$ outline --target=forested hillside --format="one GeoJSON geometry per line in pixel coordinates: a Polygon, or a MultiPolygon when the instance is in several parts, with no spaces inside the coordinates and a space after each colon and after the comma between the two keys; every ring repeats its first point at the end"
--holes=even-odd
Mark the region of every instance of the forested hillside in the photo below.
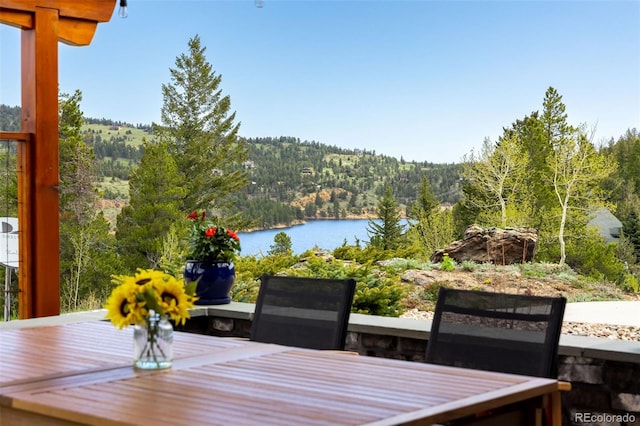
{"type": "MultiPolygon", "coordinates": [[[[439,202],[453,204],[459,200],[459,175],[460,165],[407,162],[366,151],[348,150],[315,142],[302,141],[293,137],[265,138],[246,138],[250,158],[242,164],[250,182],[246,189],[236,195],[236,210],[254,219],[256,226],[264,228],[314,218],[374,217],[377,199],[381,195],[384,184],[389,183],[401,205],[405,207],[415,200],[423,177],[427,177],[439,202]]],[[[122,184],[142,156],[142,139],[154,140],[150,128],[133,128],[121,123],[110,122],[99,124],[94,123],[83,126],[84,142],[93,147],[99,163],[98,175],[102,178],[103,198],[126,199],[127,187],[122,184]]]]}
{"type": "MultiPolygon", "coordinates": [[[[246,190],[236,195],[235,209],[254,219],[256,226],[265,228],[315,218],[375,217],[377,201],[382,194],[384,185],[388,183],[401,207],[405,208],[415,201],[422,181],[426,177],[437,200],[443,203],[453,205],[460,199],[459,173],[462,167],[458,164],[441,164],[409,162],[363,150],[349,150],[312,141],[302,141],[298,138],[282,136],[245,139],[250,157],[243,165],[250,182],[246,190]]],[[[107,119],[86,118],[82,130],[84,142],[92,147],[98,161],[96,173],[100,180],[101,195],[104,201],[100,204],[106,209],[117,209],[126,203],[128,196],[127,180],[132,169],[136,167],[142,156],[144,139],[152,141],[154,137],[151,125],[133,124],[107,119]]],[[[1,105],[0,122],[6,131],[19,131],[20,108],[1,105]]],[[[106,212],[113,220],[116,211],[106,212]]]]}
{"type": "Polygon", "coordinates": [[[243,164],[247,171],[250,182],[246,195],[237,201],[238,208],[252,217],[263,216],[261,226],[298,219],[319,218],[375,217],[377,201],[382,194],[385,184],[390,184],[399,203],[406,208],[416,199],[423,177],[427,177],[439,201],[454,204],[459,198],[458,179],[459,165],[446,165],[426,163],[405,162],[391,157],[377,155],[373,152],[348,150],[315,142],[302,141],[292,137],[247,139],[250,160],[243,164]],[[281,204],[292,207],[289,213],[280,209],[281,204]]]}

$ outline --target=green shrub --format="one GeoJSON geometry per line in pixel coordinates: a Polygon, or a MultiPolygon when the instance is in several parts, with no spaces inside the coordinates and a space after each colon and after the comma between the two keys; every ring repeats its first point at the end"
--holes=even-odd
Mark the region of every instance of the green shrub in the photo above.
{"type": "Polygon", "coordinates": [[[255,303],[260,285],[260,279],[263,274],[275,274],[298,263],[299,257],[288,254],[278,254],[263,257],[251,256],[239,256],[234,261],[236,272],[236,279],[230,295],[235,302],[255,303]]]}
{"type": "Polygon", "coordinates": [[[639,290],[639,286],[638,279],[635,275],[626,273],[628,274],[624,274],[624,276],[621,283],[620,282],[620,287],[625,291],[637,293],[639,290]]]}
{"type": "Polygon", "coordinates": [[[384,251],[379,249],[372,245],[369,245],[364,248],[352,245],[344,245],[337,248],[331,254],[337,259],[353,261],[363,264],[391,258],[394,257],[394,253],[390,251],[384,251]]]}
{"type": "Polygon", "coordinates": [[[449,257],[450,256],[446,253],[445,253],[442,261],[440,266],[440,270],[450,272],[455,270],[456,264],[455,260],[449,257]]]}
{"type": "Polygon", "coordinates": [[[478,265],[478,264],[472,261],[466,260],[462,262],[461,263],[461,269],[464,271],[468,272],[472,272],[477,269],[478,265]]]}
{"type": "Polygon", "coordinates": [[[440,287],[448,287],[446,282],[435,281],[435,282],[425,285],[424,288],[423,294],[422,296],[424,300],[429,301],[435,302],[437,299],[437,297],[440,287]]]}
{"type": "Polygon", "coordinates": [[[586,237],[576,240],[572,240],[567,245],[567,256],[566,263],[579,273],[597,279],[605,279],[611,282],[617,282],[622,279],[624,272],[624,265],[616,256],[616,245],[612,243],[606,244],[600,235],[595,235],[591,229],[586,237]]]}
{"type": "Polygon", "coordinates": [[[371,263],[363,265],[353,264],[345,264],[339,260],[328,262],[324,259],[310,255],[303,264],[283,271],[288,276],[302,276],[322,278],[353,278],[357,281],[351,312],[384,316],[400,316],[404,311],[401,302],[406,295],[405,286],[385,276],[378,270],[373,268],[371,263]]]}
{"type": "Polygon", "coordinates": [[[542,278],[548,275],[543,271],[542,270],[530,269],[525,269],[523,272],[523,276],[527,277],[536,278],[542,278]]]}
{"type": "Polygon", "coordinates": [[[250,273],[236,271],[236,279],[231,292],[232,301],[233,300],[237,302],[252,303],[256,303],[261,281],[252,277],[250,273]]]}
{"type": "Polygon", "coordinates": [[[415,270],[425,270],[427,271],[433,269],[433,264],[428,261],[422,261],[413,259],[399,258],[394,258],[383,262],[385,264],[381,267],[386,271],[395,274],[403,273],[404,271],[412,269],[415,270]]]}

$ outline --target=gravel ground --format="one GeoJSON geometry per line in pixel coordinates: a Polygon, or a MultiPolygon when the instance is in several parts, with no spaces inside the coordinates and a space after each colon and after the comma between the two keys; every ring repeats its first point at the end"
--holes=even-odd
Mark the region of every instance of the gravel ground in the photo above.
{"type": "MultiPolygon", "coordinates": [[[[563,325],[562,334],[576,335],[594,337],[622,340],[635,341],[640,341],[640,327],[616,325],[604,324],[586,323],[564,322],[563,325]]],[[[403,314],[400,318],[405,318],[419,320],[431,320],[433,317],[433,312],[427,311],[420,311],[416,309],[411,309],[403,314]]]]}

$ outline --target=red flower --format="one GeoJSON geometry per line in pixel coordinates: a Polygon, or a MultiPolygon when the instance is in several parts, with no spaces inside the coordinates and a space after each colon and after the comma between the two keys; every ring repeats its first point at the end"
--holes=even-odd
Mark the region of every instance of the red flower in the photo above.
{"type": "Polygon", "coordinates": [[[217,261],[232,261],[241,249],[239,236],[234,232],[218,225],[216,222],[205,219],[206,215],[205,211],[195,211],[186,216],[193,221],[191,228],[191,236],[189,237],[190,251],[188,255],[190,259],[199,261],[205,263],[211,263],[217,261]]]}

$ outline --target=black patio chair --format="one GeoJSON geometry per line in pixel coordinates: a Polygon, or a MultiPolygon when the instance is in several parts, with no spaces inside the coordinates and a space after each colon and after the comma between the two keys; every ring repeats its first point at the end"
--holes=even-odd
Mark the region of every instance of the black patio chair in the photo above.
{"type": "Polygon", "coordinates": [[[451,289],[440,287],[426,353],[426,362],[437,364],[549,378],[556,378],[559,340],[566,302],[565,297],[546,297],[451,289]]]}
{"type": "Polygon", "coordinates": [[[261,284],[253,318],[250,339],[254,341],[317,349],[344,350],[349,317],[356,284],[355,279],[333,279],[279,276],[264,274],[261,279],[261,284]]]}
{"type": "MultiPolygon", "coordinates": [[[[451,289],[440,287],[426,353],[426,361],[435,364],[548,378],[557,378],[558,348],[566,301],[565,297],[547,297],[451,289]]],[[[551,403],[547,401],[535,409],[542,413],[540,417],[541,423],[536,422],[518,407],[507,407],[499,413],[485,413],[446,425],[483,426],[487,424],[511,424],[516,425],[551,424],[551,411],[545,408],[551,403]]],[[[562,391],[570,391],[570,383],[559,382],[558,389],[562,391]]]]}

